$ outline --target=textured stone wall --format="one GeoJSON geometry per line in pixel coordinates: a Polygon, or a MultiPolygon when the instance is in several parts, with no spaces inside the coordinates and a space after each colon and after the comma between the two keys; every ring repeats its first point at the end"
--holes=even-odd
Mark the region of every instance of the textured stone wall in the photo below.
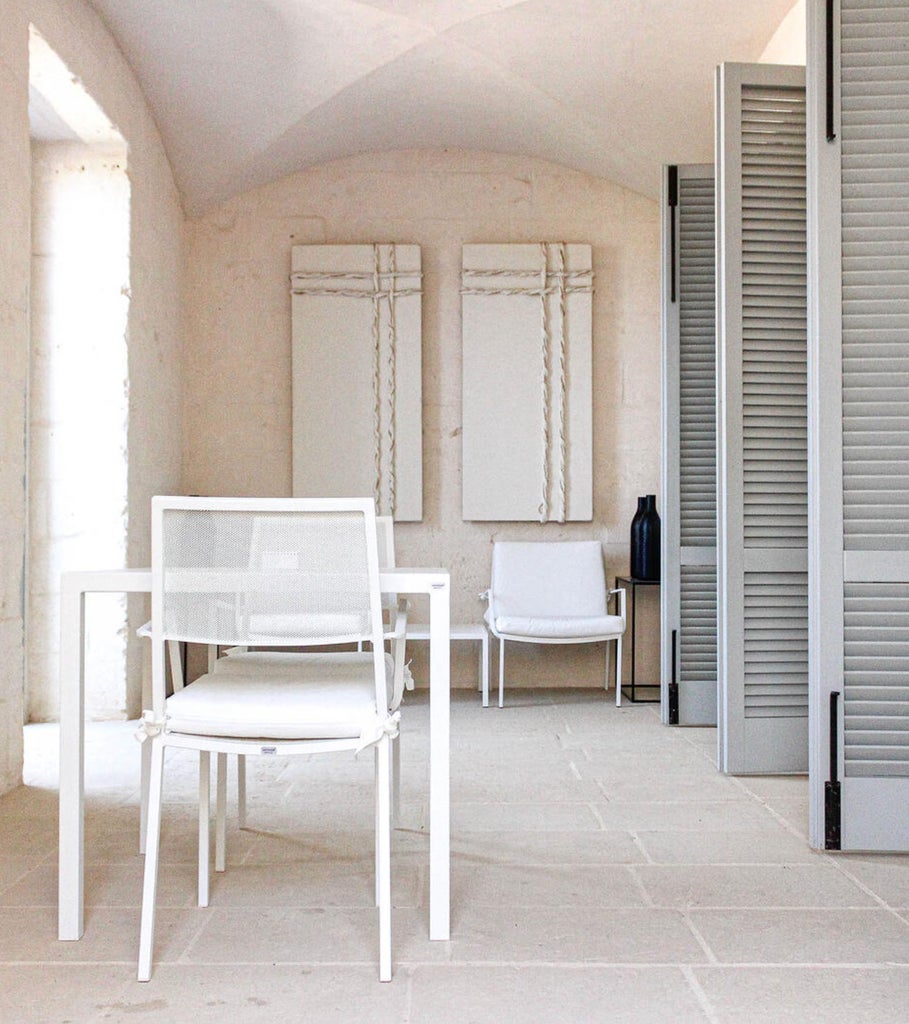
{"type": "MultiPolygon", "coordinates": [[[[659,218],[657,203],[603,180],[533,159],[463,151],[410,151],[363,156],[321,166],[242,195],[188,225],[187,324],[184,483],[189,492],[288,495],[291,489],[291,343],[289,277],[291,247],[296,244],[389,241],[423,246],[423,428],[424,520],[396,525],[399,564],[446,565],[453,574],[453,621],[479,621],[484,607],[476,595],[488,586],[492,540],[498,538],[533,539],[597,538],[603,542],[611,574],[628,571],[629,528],[638,495],[658,491],[660,436],[659,218]],[[537,242],[542,240],[591,243],[596,277],[593,319],[594,424],[594,520],[589,523],[556,524],[463,522],[461,518],[461,390],[460,273],[462,244],[470,242],[537,242]]],[[[598,685],[603,675],[603,647],[511,647],[508,676],[516,683],[598,685]]],[[[656,671],[658,608],[646,609],[642,599],[640,679],[656,671]]],[[[467,686],[477,679],[473,645],[455,644],[455,682],[467,686]]],[[[332,437],[314,425],[312,439],[332,459],[332,437]]],[[[425,645],[415,645],[415,671],[419,681],[425,645]]]]}
{"type": "MultiPolygon", "coordinates": [[[[149,499],[153,493],[180,488],[182,330],[179,294],[183,270],[183,213],[159,134],[130,68],[99,19],[83,0],[0,0],[0,269],[0,532],[0,757],[0,793],[17,784],[21,777],[22,725],[26,715],[24,677],[25,644],[26,416],[30,258],[30,150],[28,112],[28,26],[32,22],[116,125],[127,142],[131,189],[129,353],[128,496],[128,560],[133,564],[147,563],[149,499]]],[[[130,602],[128,712],[137,713],[144,652],[132,635],[146,613],[143,599],[130,602]]],[[[57,690],[57,678],[44,681],[49,691],[57,690]]]]}

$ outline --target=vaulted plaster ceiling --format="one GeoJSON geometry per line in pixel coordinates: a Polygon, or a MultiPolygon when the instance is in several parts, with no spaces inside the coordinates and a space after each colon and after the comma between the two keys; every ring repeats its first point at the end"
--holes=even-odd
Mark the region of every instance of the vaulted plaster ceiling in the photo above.
{"type": "Polygon", "coordinates": [[[660,164],[712,159],[713,76],[718,62],[757,60],[794,0],[190,0],[91,0],[136,72],[160,128],[188,214],[198,214],[230,196],[302,168],[352,154],[388,149],[444,147],[490,150],[541,157],[612,180],[644,194],[657,195],[660,164]]]}

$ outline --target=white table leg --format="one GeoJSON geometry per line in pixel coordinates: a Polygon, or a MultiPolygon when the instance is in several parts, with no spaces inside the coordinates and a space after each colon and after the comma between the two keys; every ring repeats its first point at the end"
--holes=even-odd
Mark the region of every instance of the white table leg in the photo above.
{"type": "Polygon", "coordinates": [[[450,936],[450,639],[450,586],[446,583],[434,583],[429,595],[430,603],[430,913],[429,936],[431,940],[448,940],[450,936]]]}
{"type": "Polygon", "coordinates": [[[61,598],[61,647],[59,803],[59,851],[58,938],[62,940],[79,940],[84,932],[84,902],[83,879],[84,844],[84,610],[85,593],[79,587],[64,580],[61,598]]]}

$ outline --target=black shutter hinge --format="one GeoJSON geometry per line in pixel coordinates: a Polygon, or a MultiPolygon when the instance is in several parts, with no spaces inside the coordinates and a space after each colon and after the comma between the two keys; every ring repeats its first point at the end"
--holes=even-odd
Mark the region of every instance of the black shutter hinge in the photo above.
{"type": "Polygon", "coordinates": [[[677,256],[676,249],[677,244],[676,211],[678,204],[678,165],[668,165],[667,199],[670,210],[670,301],[674,304],[677,300],[676,269],[677,256]]]}
{"type": "Polygon", "coordinates": [[[830,746],[830,779],[825,784],[825,850],[841,850],[841,793],[838,775],[838,700],[840,695],[837,691],[830,693],[830,719],[829,724],[830,746]]]}
{"type": "Polygon", "coordinates": [[[834,26],[834,0],[826,0],[825,23],[825,94],[826,136],[828,142],[836,141],[834,89],[835,79],[834,73],[835,63],[834,45],[835,41],[834,26]]]}
{"type": "Polygon", "coordinates": [[[679,724],[679,693],[677,677],[677,630],[671,630],[671,676],[668,688],[668,724],[673,725],[679,724]]]}

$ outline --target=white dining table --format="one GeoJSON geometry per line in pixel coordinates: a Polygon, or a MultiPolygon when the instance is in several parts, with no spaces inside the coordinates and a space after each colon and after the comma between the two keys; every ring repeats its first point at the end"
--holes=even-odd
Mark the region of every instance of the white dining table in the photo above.
{"type": "MultiPolygon", "coordinates": [[[[85,690],[84,663],[86,594],[94,592],[150,593],[153,574],[149,568],[72,571],[61,574],[59,853],[58,870],[58,939],[79,940],[84,933],[84,786],[85,690]]],[[[450,573],[443,568],[381,568],[379,581],[384,593],[429,595],[430,682],[430,850],[429,939],[448,940],[450,934],[450,573]]]]}

